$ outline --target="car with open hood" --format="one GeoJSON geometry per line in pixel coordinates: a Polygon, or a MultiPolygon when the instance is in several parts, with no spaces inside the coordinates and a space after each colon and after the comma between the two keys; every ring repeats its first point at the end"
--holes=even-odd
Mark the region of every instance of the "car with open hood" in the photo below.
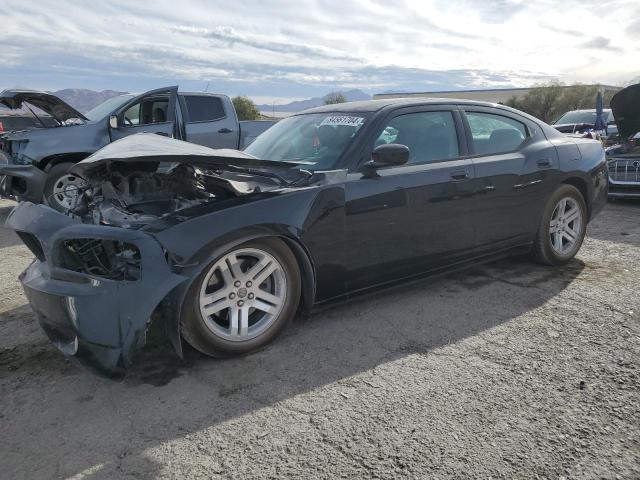
{"type": "Polygon", "coordinates": [[[122,372],[132,363],[151,323],[158,322],[180,356],[185,341],[208,356],[221,357],[250,353],[270,343],[296,315],[381,288],[512,255],[528,253],[544,264],[556,266],[568,263],[580,249],[587,224],[607,202],[606,159],[600,142],[570,138],[525,113],[501,105],[453,99],[386,99],[318,107],[284,119],[256,139],[245,151],[209,148],[151,134],[139,134],[116,141],[75,165],[70,172],[83,180],[78,196],[65,213],[30,202],[19,203],[5,224],[16,232],[36,258],[19,277],[29,302],[46,334],[62,352],[106,372],[122,372]]]}
{"type": "Polygon", "coordinates": [[[616,93],[611,101],[611,107],[614,114],[622,143],[610,147],[606,150],[608,162],[609,184],[609,196],[615,198],[640,198],[640,84],[634,84],[616,93]]]}
{"type": "MultiPolygon", "coordinates": [[[[597,113],[595,109],[571,110],[565,113],[552,124],[555,129],[562,133],[574,135],[592,132],[595,128],[597,113]]],[[[603,137],[606,144],[610,144],[618,138],[618,131],[615,121],[615,117],[611,109],[603,109],[603,118],[606,125],[606,132],[603,137]]]]}
{"type": "Polygon", "coordinates": [[[55,123],[47,125],[41,116],[42,128],[5,134],[0,143],[0,164],[8,165],[5,176],[0,179],[0,196],[35,202],[43,202],[60,211],[66,211],[74,200],[77,191],[82,185],[82,179],[68,171],[72,166],[113,141],[138,133],[147,132],[180,139],[210,147],[239,149],[247,145],[261,133],[273,125],[273,121],[239,121],[232,102],[228,96],[202,92],[178,92],[178,86],[173,86],[149,91],[139,95],[120,95],[107,100],[83,115],[54,94],[29,90],[6,90],[0,93],[0,104],[11,109],[36,107],[36,111],[44,112],[55,123]]]}

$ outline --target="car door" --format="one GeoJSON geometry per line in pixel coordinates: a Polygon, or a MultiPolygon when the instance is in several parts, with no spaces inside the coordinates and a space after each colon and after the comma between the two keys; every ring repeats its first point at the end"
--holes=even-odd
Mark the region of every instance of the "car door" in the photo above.
{"type": "Polygon", "coordinates": [[[232,105],[228,98],[219,95],[205,94],[187,94],[180,95],[180,101],[185,119],[186,139],[191,142],[214,148],[226,148],[237,149],[239,141],[239,127],[235,112],[229,111],[232,105]]]}
{"type": "Polygon", "coordinates": [[[404,165],[378,169],[376,178],[354,172],[349,174],[345,185],[346,227],[349,250],[347,287],[351,291],[419,274],[471,256],[474,244],[473,222],[470,214],[474,184],[473,164],[466,156],[466,147],[458,139],[463,126],[457,112],[440,107],[399,109],[383,121],[370,141],[362,158],[370,158],[373,148],[384,143],[401,143],[410,149],[409,162],[404,165]]]}
{"type": "Polygon", "coordinates": [[[115,113],[117,120],[117,128],[110,127],[110,136],[112,141],[137,133],[153,133],[170,137],[175,137],[176,102],[178,86],[174,86],[150,91],[138,96],[128,102],[115,113]]]}
{"type": "Polygon", "coordinates": [[[477,194],[473,206],[476,229],[476,250],[479,255],[525,243],[531,240],[539,221],[541,209],[548,194],[549,176],[556,172],[558,161],[556,151],[536,124],[523,117],[507,111],[481,107],[466,107],[463,113],[468,144],[477,179],[477,194]]]}

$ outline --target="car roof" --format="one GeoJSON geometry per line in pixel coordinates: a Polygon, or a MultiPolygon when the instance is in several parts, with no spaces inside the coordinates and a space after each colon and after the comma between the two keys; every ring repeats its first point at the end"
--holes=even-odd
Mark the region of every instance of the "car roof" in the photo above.
{"type": "Polygon", "coordinates": [[[296,114],[305,113],[344,112],[375,112],[387,107],[394,106],[411,106],[434,105],[444,104],[451,105],[471,105],[487,107],[503,107],[503,105],[487,102],[462,99],[448,98],[431,98],[423,97],[421,98],[398,98],[348,102],[336,104],[332,104],[316,107],[299,112],[296,114]]]}

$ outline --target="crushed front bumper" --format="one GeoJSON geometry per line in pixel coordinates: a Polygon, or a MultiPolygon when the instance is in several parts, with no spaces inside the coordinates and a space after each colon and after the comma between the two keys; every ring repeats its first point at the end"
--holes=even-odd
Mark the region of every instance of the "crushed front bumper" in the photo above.
{"type": "Polygon", "coordinates": [[[0,197],[15,199],[33,202],[37,203],[41,201],[47,177],[43,171],[32,165],[18,165],[4,164],[0,163],[0,197]]]}
{"type": "Polygon", "coordinates": [[[25,202],[18,205],[7,218],[6,226],[16,231],[37,258],[20,276],[26,296],[44,331],[54,344],[64,353],[75,357],[82,363],[107,373],[120,373],[131,363],[132,355],[144,342],[151,315],[161,301],[177,286],[187,279],[171,271],[162,248],[155,238],[143,232],[113,227],[83,224],[48,207],[25,202]],[[136,246],[140,252],[139,277],[135,280],[114,280],[65,268],[64,261],[60,253],[66,241],[71,239],[95,239],[122,242],[136,246]]]}

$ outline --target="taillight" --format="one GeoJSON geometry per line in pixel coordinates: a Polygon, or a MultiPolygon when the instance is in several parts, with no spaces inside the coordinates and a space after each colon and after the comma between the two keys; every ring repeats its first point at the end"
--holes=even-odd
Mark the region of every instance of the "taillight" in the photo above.
{"type": "Polygon", "coordinates": [[[0,132],[4,132],[4,129],[3,124],[4,123],[0,122],[0,132]]]}

